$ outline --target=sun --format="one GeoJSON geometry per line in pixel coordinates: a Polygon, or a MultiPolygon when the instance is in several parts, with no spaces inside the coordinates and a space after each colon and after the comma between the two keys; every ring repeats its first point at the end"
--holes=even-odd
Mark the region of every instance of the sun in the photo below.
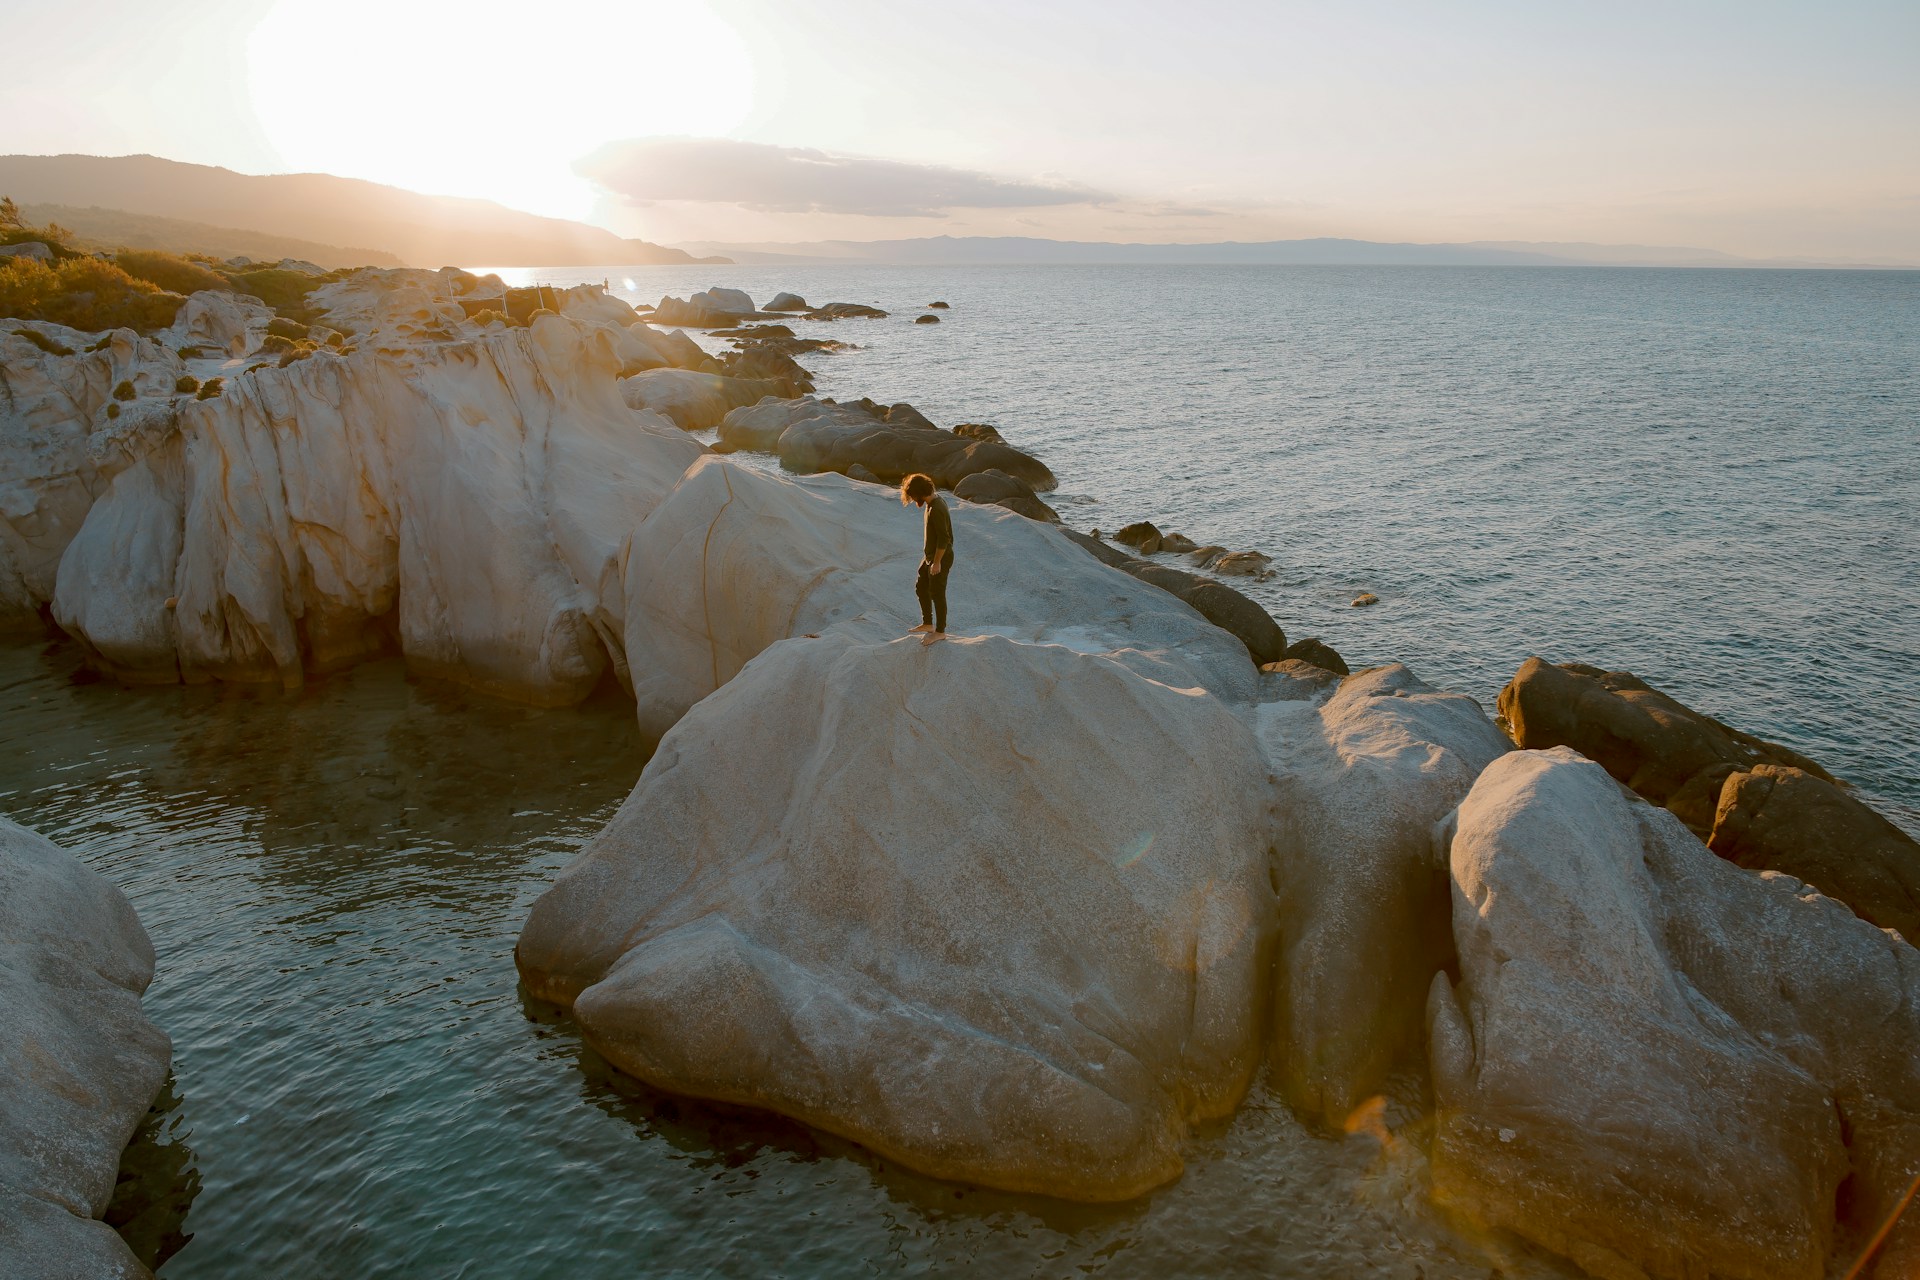
{"type": "Polygon", "coordinates": [[[249,86],[255,115],[286,170],[357,177],[436,194],[477,196],[548,216],[585,219],[593,208],[592,188],[570,170],[574,160],[608,140],[651,135],[723,135],[742,124],[753,107],[753,61],[738,32],[698,0],[565,0],[540,6],[484,0],[443,7],[402,0],[338,0],[324,7],[278,0],[247,39],[249,86]]]}

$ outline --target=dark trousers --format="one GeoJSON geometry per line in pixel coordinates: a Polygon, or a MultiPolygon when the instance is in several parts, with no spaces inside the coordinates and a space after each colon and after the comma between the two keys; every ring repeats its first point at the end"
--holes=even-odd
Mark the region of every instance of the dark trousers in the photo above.
{"type": "Polygon", "coordinates": [[[920,606],[923,624],[934,626],[937,631],[946,632],[948,611],[946,591],[953,564],[953,553],[949,550],[942,555],[941,567],[938,573],[931,572],[927,560],[921,563],[916,582],[916,593],[920,606]]]}

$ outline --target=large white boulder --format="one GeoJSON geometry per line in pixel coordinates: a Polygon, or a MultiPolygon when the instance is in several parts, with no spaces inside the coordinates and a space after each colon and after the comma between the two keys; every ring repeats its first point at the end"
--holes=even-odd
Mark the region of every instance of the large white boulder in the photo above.
{"type": "Polygon", "coordinates": [[[669,419],[686,431],[711,430],[734,408],[755,403],[779,390],[778,383],[768,379],[741,378],[680,368],[654,368],[623,379],[620,385],[625,402],[633,408],[652,411],[669,419]]]}
{"type": "MultiPolygon", "coordinates": [[[[922,515],[887,490],[830,474],[802,478],[770,473],[720,455],[701,458],[636,533],[626,564],[624,653],[642,727],[657,735],[777,640],[830,631],[872,642],[891,638],[920,620],[914,585],[922,549],[922,515]]],[[[955,559],[949,589],[950,625],[958,635],[992,633],[1106,654],[1148,677],[1179,688],[1204,689],[1232,702],[1252,701],[1258,677],[1243,644],[1171,596],[1097,562],[1055,530],[1001,509],[955,503],[955,559]]]]}
{"type": "Polygon", "coordinates": [[[533,993],[571,1006],[587,1041],[620,1069],[673,1091],[772,1109],[848,1136],[919,1170],[997,1187],[1089,1200],[1128,1199],[1178,1174],[1188,1123],[1232,1111],[1257,1068],[1273,914],[1265,849],[1264,768],[1248,729],[1217,699],[1143,678],[1107,657],[987,636],[923,648],[916,637],[872,645],[843,635],[787,641],[768,650],[667,734],[620,813],[534,907],[515,954],[533,993]]]}
{"type": "Polygon", "coordinates": [[[104,483],[88,451],[91,434],[113,425],[108,406],[122,406],[112,394],[125,381],[140,398],[170,396],[185,367],[171,349],[124,328],[99,336],[41,322],[0,321],[0,456],[0,623],[31,621],[40,605],[51,599],[58,563],[104,483]]]}
{"type": "MultiPolygon", "coordinates": [[[[626,409],[616,389],[625,331],[548,316],[526,329],[496,329],[468,340],[380,337],[349,358],[330,353],[232,379],[217,399],[177,401],[170,416],[116,438],[97,469],[108,485],[61,558],[53,598],[55,620],[92,646],[104,663],[130,677],[300,682],[304,674],[354,661],[393,640],[416,667],[508,697],[548,705],[578,701],[600,680],[625,607],[618,593],[627,538],[703,449],[659,419],[626,409]]],[[[390,298],[374,328],[388,335],[423,295],[410,285],[390,298]]]]}
{"type": "MultiPolygon", "coordinates": [[[[1517,1231],[1605,1276],[1820,1277],[1834,1238],[1836,1194],[1845,1178],[1854,1239],[1884,1219],[1920,1171],[1920,952],[1793,879],[1776,873],[1752,874],[1715,856],[1671,813],[1630,797],[1600,766],[1562,747],[1508,755],[1486,769],[1441,837],[1450,852],[1460,984],[1436,977],[1430,1003],[1430,1049],[1439,1119],[1432,1169],[1437,1195],[1483,1221],[1517,1231]]],[[[1904,1223],[1880,1255],[1879,1276],[1920,1273],[1920,1219],[1904,1223]]]]}
{"type": "Polygon", "coordinates": [[[1272,1058],[1275,1080],[1299,1114],[1337,1131],[1361,1103],[1382,1090],[1395,1062],[1424,1044],[1426,1000],[1431,979],[1452,958],[1449,881],[1445,864],[1433,855],[1431,828],[1459,804],[1481,771],[1511,746],[1472,698],[1432,689],[1400,664],[1353,673],[1327,697],[1262,702],[1252,713],[1254,730],[1277,778],[1274,808],[1275,875],[1280,924],[1272,1058]]]}
{"type": "Polygon", "coordinates": [[[240,357],[257,349],[266,335],[268,325],[274,317],[273,310],[257,298],[223,291],[208,290],[193,293],[181,307],[170,327],[155,335],[155,340],[170,349],[197,347],[225,356],[240,357]]]}
{"type": "Polygon", "coordinates": [[[171,1043],[143,1012],[140,998],[153,976],[154,950],[128,902],[109,882],[39,835],[0,817],[0,1275],[15,1277],[148,1276],[118,1236],[99,1219],[112,1195],[121,1153],[166,1078],[171,1043]]]}

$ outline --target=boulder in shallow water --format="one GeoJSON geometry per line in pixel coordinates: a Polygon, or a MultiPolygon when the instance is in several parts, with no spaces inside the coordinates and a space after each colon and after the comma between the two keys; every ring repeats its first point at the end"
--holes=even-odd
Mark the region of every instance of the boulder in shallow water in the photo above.
{"type": "MultiPolygon", "coordinates": [[[[1786,875],[1752,875],[1711,854],[1672,813],[1633,799],[1598,765],[1562,747],[1508,755],[1487,768],[1439,838],[1450,859],[1460,983],[1437,975],[1429,1003],[1431,1064],[1439,1119],[1431,1173],[1440,1198],[1485,1223],[1514,1230],[1604,1275],[1820,1277],[1835,1237],[1834,1209],[1842,1179],[1854,1239],[1887,1217],[1920,1168],[1920,952],[1786,875]]],[[[1920,1220],[1908,1220],[1889,1241],[1877,1266],[1887,1280],[1920,1270],[1920,1220]]]]}
{"type": "Polygon", "coordinates": [[[1149,555],[1157,553],[1163,545],[1163,536],[1160,530],[1149,521],[1137,521],[1123,527],[1113,534],[1113,541],[1131,547],[1140,554],[1149,555]]]}
{"type": "Polygon", "coordinates": [[[1270,576],[1267,572],[1273,558],[1262,553],[1251,551],[1225,553],[1213,560],[1207,566],[1212,572],[1225,576],[1270,576]]]}
{"type": "Polygon", "coordinates": [[[925,1174],[1086,1201],[1130,1199],[1180,1173],[1182,1139],[1192,1121],[1231,1113],[1259,1065],[1258,1014],[1270,959],[1272,905],[1266,870],[1263,762],[1247,730],[1223,704],[1145,679],[1099,656],[987,635],[923,648],[916,637],[875,645],[832,636],[788,641],[767,651],[666,735],[627,804],[533,908],[515,955],[530,991],[571,1006],[587,1041],[618,1068],[669,1090],[777,1111],[847,1136],[925,1174]],[[1071,713],[1005,714],[1042,705],[1071,713]]]}
{"type": "Polygon", "coordinates": [[[139,1000],[153,976],[154,951],[131,906],[115,887],[43,837],[0,817],[0,1274],[11,1277],[148,1276],[112,1228],[99,1221],[113,1192],[121,1153],[166,1078],[170,1057],[169,1038],[146,1017],[139,1000]]]}
{"type": "MultiPolygon", "coordinates": [[[[1370,669],[1338,682],[1330,698],[1315,696],[1311,685],[1256,707],[1254,727],[1276,779],[1274,872],[1280,927],[1271,1063],[1276,1084],[1299,1114],[1336,1133],[1366,1099],[1384,1090],[1390,1070],[1423,1044],[1428,985],[1451,958],[1449,878],[1432,853],[1431,828],[1458,805],[1482,770],[1511,747],[1473,698],[1429,688],[1401,664],[1370,669]]],[[[1296,662],[1262,668],[1276,682],[1296,662]]]]}
{"type": "Polygon", "coordinates": [[[775,294],[771,301],[763,309],[768,312],[801,312],[809,309],[805,299],[795,293],[783,291],[775,294]]]}
{"type": "Polygon", "coordinates": [[[1057,488],[1057,480],[1043,462],[1014,448],[989,442],[965,440],[931,425],[903,424],[852,413],[806,416],[780,435],[776,447],[783,466],[802,474],[842,471],[856,461],[891,483],[917,472],[929,475],[939,487],[950,489],[970,474],[996,469],[1023,481],[1039,492],[1057,488]]]}
{"type": "Polygon", "coordinates": [[[927,325],[940,323],[940,317],[932,314],[923,314],[915,318],[914,323],[918,325],[927,325]]]}

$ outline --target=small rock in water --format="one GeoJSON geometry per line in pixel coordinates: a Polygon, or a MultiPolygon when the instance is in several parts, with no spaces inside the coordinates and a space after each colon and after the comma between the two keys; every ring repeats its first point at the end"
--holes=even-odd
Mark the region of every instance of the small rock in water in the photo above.
{"type": "Polygon", "coordinates": [[[1195,548],[1188,555],[1188,560],[1197,567],[1204,568],[1208,567],[1215,561],[1227,553],[1226,548],[1216,545],[1209,545],[1195,548]]]}
{"type": "Polygon", "coordinates": [[[1367,592],[1359,595],[1352,601],[1351,606],[1356,608],[1374,605],[1380,599],[1373,593],[1367,592]]]}
{"type": "Polygon", "coordinates": [[[1258,552],[1245,551],[1229,553],[1220,557],[1209,566],[1216,572],[1228,576],[1247,576],[1259,574],[1271,563],[1271,557],[1258,552]]]}
{"type": "Polygon", "coordinates": [[[1142,554],[1154,554],[1162,548],[1163,534],[1149,521],[1140,521],[1125,526],[1113,535],[1114,540],[1133,547],[1142,554]]]}
{"type": "Polygon", "coordinates": [[[1177,553],[1189,553],[1197,550],[1197,545],[1189,538],[1179,532],[1163,533],[1161,547],[1162,552],[1177,553]]]}
{"type": "Polygon", "coordinates": [[[782,291],[776,294],[763,310],[770,312],[792,312],[809,310],[808,305],[802,297],[794,293],[782,291]]]}
{"type": "Polygon", "coordinates": [[[940,317],[930,314],[924,314],[915,318],[915,324],[936,324],[940,323],[940,317]]]}
{"type": "Polygon", "coordinates": [[[929,302],[928,306],[932,309],[939,309],[944,310],[949,309],[949,305],[946,301],[938,301],[929,302]]]}

